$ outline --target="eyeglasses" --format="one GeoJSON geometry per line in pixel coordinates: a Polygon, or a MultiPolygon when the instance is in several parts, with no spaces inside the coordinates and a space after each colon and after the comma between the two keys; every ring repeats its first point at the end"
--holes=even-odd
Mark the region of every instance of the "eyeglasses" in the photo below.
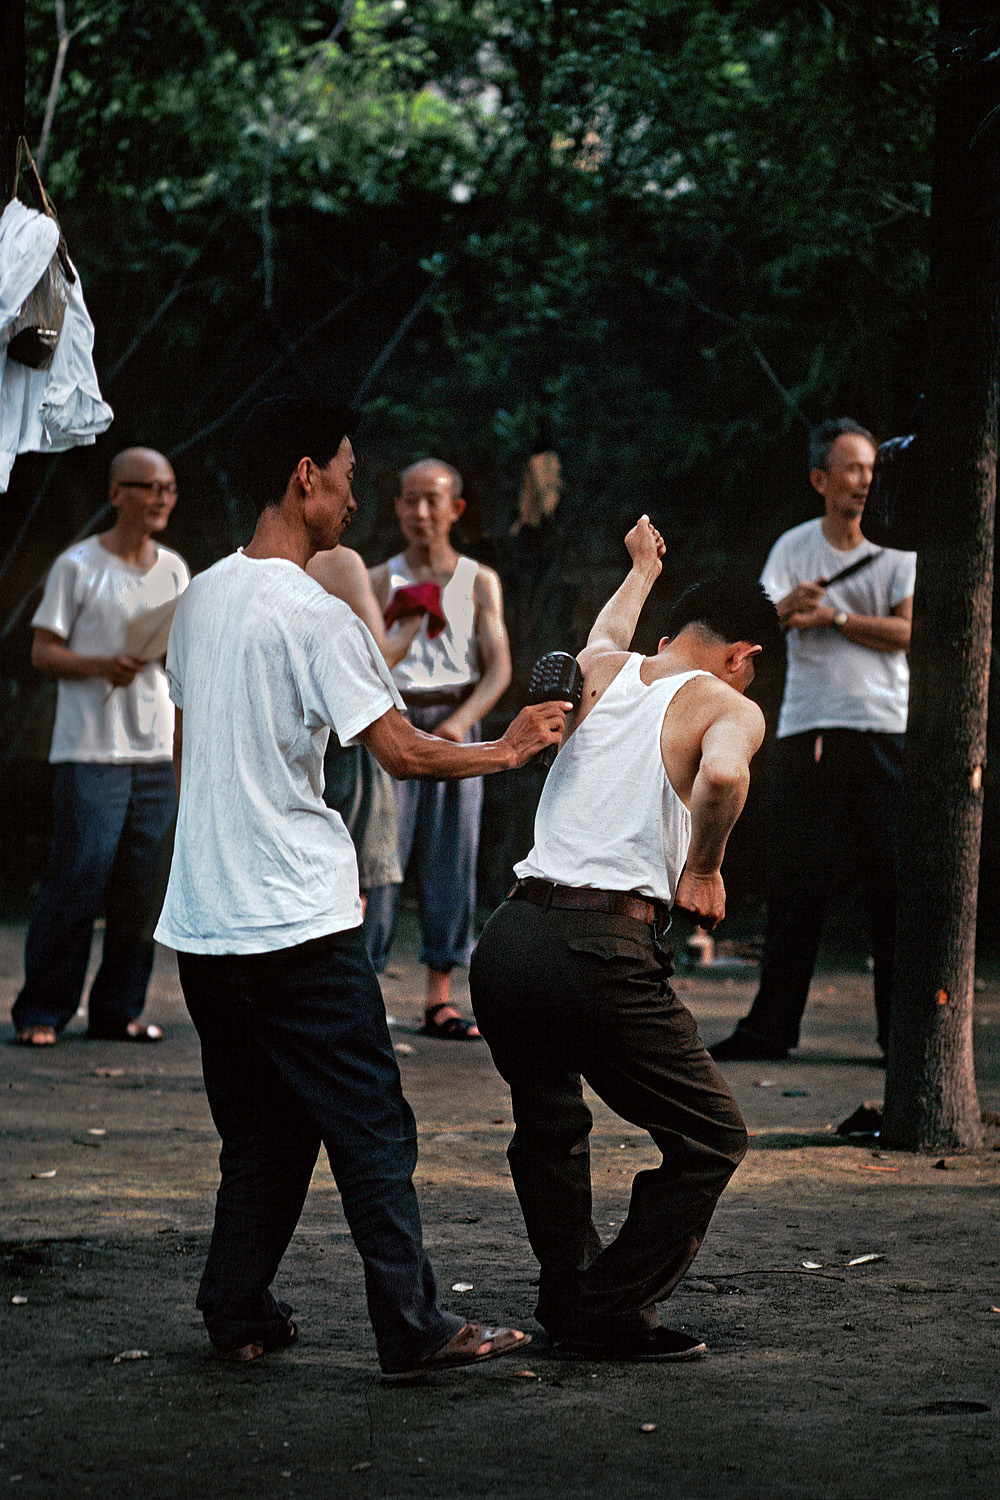
{"type": "Polygon", "coordinates": [[[157,480],[155,481],[118,481],[120,487],[127,487],[138,488],[158,496],[162,493],[167,495],[176,496],[178,492],[178,484],[174,481],[165,483],[157,480]]]}

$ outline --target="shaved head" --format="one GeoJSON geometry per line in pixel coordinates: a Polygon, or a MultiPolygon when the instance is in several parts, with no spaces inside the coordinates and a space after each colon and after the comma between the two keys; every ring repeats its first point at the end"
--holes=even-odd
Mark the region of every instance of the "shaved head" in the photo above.
{"type": "Polygon", "coordinates": [[[150,465],[159,468],[163,466],[171,467],[165,456],[156,450],[140,446],[124,449],[112,459],[109,474],[109,484],[113,485],[134,478],[145,479],[150,465]]]}
{"type": "Polygon", "coordinates": [[[442,474],[450,479],[452,487],[452,498],[459,498],[462,493],[462,476],[456,468],[444,461],[430,457],[413,463],[399,473],[400,493],[405,486],[406,480],[411,477],[420,478],[430,475],[442,474]]]}

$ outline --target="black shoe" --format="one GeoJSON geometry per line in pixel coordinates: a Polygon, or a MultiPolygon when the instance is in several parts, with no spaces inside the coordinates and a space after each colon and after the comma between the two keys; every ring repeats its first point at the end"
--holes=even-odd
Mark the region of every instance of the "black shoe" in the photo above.
{"type": "Polygon", "coordinates": [[[553,1358],[564,1360],[642,1362],[682,1361],[699,1357],[707,1352],[707,1344],[685,1334],[663,1327],[656,1327],[602,1339],[565,1338],[554,1340],[549,1349],[553,1358]]]}
{"type": "Polygon", "coordinates": [[[750,1060],[757,1061],[788,1061],[788,1048],[783,1049],[775,1044],[756,1039],[747,1033],[737,1029],[732,1035],[708,1048],[709,1055],[716,1061],[750,1060]]]}

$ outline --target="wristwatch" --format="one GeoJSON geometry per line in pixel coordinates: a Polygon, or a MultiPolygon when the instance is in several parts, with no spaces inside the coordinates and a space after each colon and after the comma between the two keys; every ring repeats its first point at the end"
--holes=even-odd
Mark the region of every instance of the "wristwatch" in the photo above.
{"type": "Polygon", "coordinates": [[[832,624],[839,630],[843,630],[848,620],[849,616],[847,611],[841,609],[836,612],[833,618],[832,624]]]}

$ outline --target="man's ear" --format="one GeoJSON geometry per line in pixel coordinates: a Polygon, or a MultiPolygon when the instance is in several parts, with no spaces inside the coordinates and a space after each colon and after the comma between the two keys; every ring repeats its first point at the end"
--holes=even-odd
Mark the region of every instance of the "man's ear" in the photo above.
{"type": "Polygon", "coordinates": [[[827,471],[820,468],[815,468],[810,471],[810,482],[815,490],[825,498],[827,483],[829,476],[827,471]]]}
{"type": "Polygon", "coordinates": [[[664,636],[659,641],[656,653],[658,655],[663,653],[669,647],[671,638],[664,636]]]}
{"type": "Polygon", "coordinates": [[[453,522],[457,522],[464,512],[466,508],[466,500],[462,497],[453,497],[452,501],[453,511],[453,522]]]}
{"type": "Polygon", "coordinates": [[[313,464],[311,459],[307,456],[300,459],[293,473],[293,478],[297,479],[303,491],[304,495],[308,495],[312,488],[313,484],[311,472],[313,464]]]}
{"type": "Polygon", "coordinates": [[[761,653],[763,648],[759,643],[755,645],[745,641],[730,644],[726,653],[726,665],[733,675],[739,675],[750,659],[761,653]]]}

